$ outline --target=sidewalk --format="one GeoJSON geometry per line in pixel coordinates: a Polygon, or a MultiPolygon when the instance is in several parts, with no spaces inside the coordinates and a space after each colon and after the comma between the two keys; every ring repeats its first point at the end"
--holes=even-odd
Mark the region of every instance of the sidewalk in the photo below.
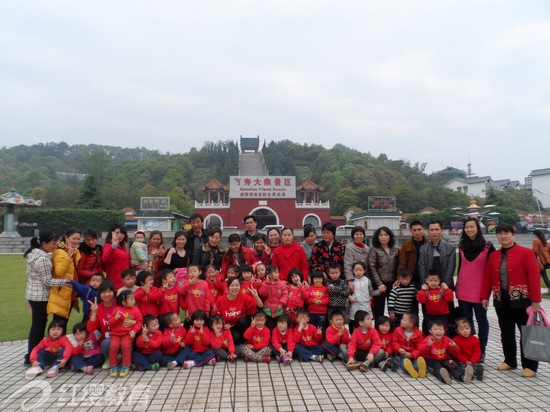
{"type": "MultiPolygon", "coordinates": [[[[66,371],[51,379],[45,379],[43,375],[31,381],[25,379],[22,361],[26,348],[25,342],[8,342],[0,345],[0,363],[4,366],[0,379],[0,410],[5,411],[25,410],[72,411],[173,411],[178,410],[207,411],[263,411],[361,411],[550,411],[547,387],[550,381],[550,368],[548,364],[541,364],[536,379],[521,378],[521,369],[505,372],[496,372],[496,367],[502,360],[499,329],[495,313],[491,308],[489,315],[491,330],[485,365],[487,377],[484,382],[474,381],[469,386],[455,381],[452,385],[444,385],[429,375],[426,379],[415,380],[401,373],[384,373],[377,369],[364,374],[359,371],[349,372],[341,362],[303,363],[295,361],[286,367],[273,362],[269,364],[255,364],[238,361],[234,364],[219,363],[214,367],[208,366],[187,370],[179,369],[170,371],[163,369],[157,372],[131,372],[127,378],[109,378],[107,371],[96,370],[93,376],[66,371]]],[[[543,305],[550,312],[550,301],[544,300],[543,305]]]]}

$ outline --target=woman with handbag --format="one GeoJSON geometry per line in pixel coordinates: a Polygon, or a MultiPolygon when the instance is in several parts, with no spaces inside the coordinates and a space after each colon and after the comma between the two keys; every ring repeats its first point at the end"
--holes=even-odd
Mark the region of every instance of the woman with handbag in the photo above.
{"type": "Polygon", "coordinates": [[[537,258],[540,273],[546,285],[547,289],[547,293],[550,293],[550,281],[547,272],[550,268],[550,253],[545,235],[541,230],[536,230],[532,233],[535,237],[532,244],[532,249],[535,254],[537,258]]]}

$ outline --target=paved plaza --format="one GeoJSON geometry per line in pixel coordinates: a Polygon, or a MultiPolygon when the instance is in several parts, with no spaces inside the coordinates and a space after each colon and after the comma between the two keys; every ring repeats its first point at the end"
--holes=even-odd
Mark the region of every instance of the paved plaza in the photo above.
{"type": "MultiPolygon", "coordinates": [[[[67,371],[52,379],[47,379],[42,375],[31,381],[25,379],[22,361],[26,346],[24,341],[0,344],[0,358],[3,369],[0,379],[0,411],[26,410],[69,411],[172,411],[179,410],[206,411],[348,411],[539,411],[550,410],[548,387],[550,383],[550,366],[541,363],[536,379],[521,378],[521,369],[505,372],[496,371],[496,366],[502,359],[496,316],[492,308],[489,312],[491,329],[486,363],[487,377],[484,382],[474,381],[469,386],[455,381],[452,385],[444,385],[431,376],[416,380],[401,373],[385,373],[376,368],[364,374],[359,371],[348,372],[342,362],[302,363],[295,361],[289,366],[282,366],[273,361],[269,364],[244,363],[241,359],[234,364],[221,363],[203,368],[134,372],[125,378],[109,378],[107,371],[96,370],[93,376],[67,371]]],[[[550,304],[546,300],[542,305],[550,312],[550,304]]]]}

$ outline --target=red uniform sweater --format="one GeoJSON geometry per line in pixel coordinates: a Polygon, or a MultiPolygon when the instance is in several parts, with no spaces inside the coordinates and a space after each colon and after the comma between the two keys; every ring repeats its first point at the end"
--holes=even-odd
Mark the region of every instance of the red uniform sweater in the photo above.
{"type": "Polygon", "coordinates": [[[392,355],[393,353],[393,348],[391,344],[392,339],[393,335],[393,332],[389,332],[384,334],[377,330],[381,343],[381,349],[382,349],[386,351],[388,355],[392,355]]]}
{"type": "Polygon", "coordinates": [[[272,332],[271,343],[274,348],[278,351],[286,344],[287,350],[289,352],[294,352],[295,347],[296,343],[293,337],[293,331],[289,328],[285,333],[281,333],[278,328],[274,328],[272,332]]]}
{"type": "Polygon", "coordinates": [[[36,362],[38,358],[38,354],[40,350],[44,350],[53,354],[56,355],[64,348],[63,359],[65,360],[69,360],[72,354],[73,346],[67,337],[64,335],[54,340],[52,340],[49,336],[43,339],[32,351],[30,355],[30,359],[31,363],[36,362]]]}
{"type": "Polygon", "coordinates": [[[455,359],[460,362],[466,363],[470,362],[474,364],[478,363],[481,357],[481,348],[479,339],[475,336],[471,335],[467,338],[458,335],[452,340],[458,345],[460,349],[459,353],[455,355],[455,359]]]}
{"type": "Polygon", "coordinates": [[[216,335],[213,331],[211,337],[211,342],[212,348],[217,349],[224,349],[228,351],[230,355],[235,355],[235,347],[231,332],[229,329],[222,328],[220,335],[216,335]]]}
{"type": "Polygon", "coordinates": [[[109,325],[111,328],[111,336],[123,336],[129,334],[133,330],[137,335],[140,331],[142,327],[142,315],[140,311],[137,307],[127,308],[129,307],[120,306],[115,309],[115,315],[109,318],[109,325]],[[132,326],[126,327],[122,326],[125,319],[135,320],[136,324],[132,326]],[[121,314],[117,320],[117,312],[121,314]]]}
{"type": "Polygon", "coordinates": [[[414,359],[418,358],[419,355],[418,350],[420,344],[424,338],[423,333],[415,326],[412,336],[409,339],[406,335],[403,327],[400,326],[394,330],[392,338],[391,345],[393,349],[393,352],[397,355],[401,349],[411,353],[411,358],[414,359]]]}
{"type": "Polygon", "coordinates": [[[257,304],[255,299],[250,295],[239,293],[235,300],[230,300],[227,295],[219,298],[216,304],[218,313],[222,316],[224,322],[233,325],[240,319],[244,317],[254,315],[257,311],[257,304]]]}
{"type": "Polygon", "coordinates": [[[318,286],[313,285],[310,286],[307,300],[308,306],[308,310],[310,314],[327,314],[328,310],[329,298],[328,291],[324,285],[318,286]],[[314,300],[320,300],[322,303],[314,303],[314,300]]]}
{"type": "Polygon", "coordinates": [[[136,340],[136,347],[138,351],[144,354],[151,354],[159,350],[160,350],[162,343],[163,339],[163,335],[161,331],[158,331],[154,333],[147,333],[148,342],[143,341],[143,334],[139,334],[136,340]]]}
{"type": "Polygon", "coordinates": [[[161,350],[163,354],[170,355],[176,354],[181,348],[185,346],[185,340],[187,332],[184,327],[180,325],[177,329],[168,327],[163,334],[161,350]],[[172,335],[174,336],[174,341],[171,340],[172,335]]]}
{"type": "Polygon", "coordinates": [[[137,289],[134,293],[137,305],[141,312],[144,317],[148,315],[152,315],[158,318],[159,312],[159,308],[160,302],[164,299],[164,295],[160,291],[159,289],[153,286],[147,294],[143,288],[137,289]]]}
{"type": "Polygon", "coordinates": [[[302,332],[299,331],[299,325],[295,328],[293,336],[295,343],[308,347],[319,345],[322,341],[323,337],[322,333],[318,333],[318,328],[309,323],[307,329],[302,329],[302,332]]]}
{"type": "Polygon", "coordinates": [[[115,316],[117,306],[113,300],[112,306],[106,307],[101,302],[98,306],[97,316],[95,320],[88,320],[87,326],[87,330],[90,334],[99,329],[101,332],[101,340],[105,339],[110,332],[109,319],[115,316]]]}
{"type": "Polygon", "coordinates": [[[369,351],[369,353],[375,355],[381,348],[381,343],[377,332],[372,326],[366,330],[364,330],[360,327],[355,329],[351,337],[351,339],[348,345],[348,354],[350,359],[355,357],[356,352],[359,350],[364,351],[369,351]]]}
{"type": "Polygon", "coordinates": [[[349,344],[351,338],[348,329],[344,328],[344,331],[342,335],[339,334],[339,330],[332,325],[330,325],[326,330],[326,342],[327,342],[338,347],[339,345],[344,344],[349,344]]]}
{"type": "Polygon", "coordinates": [[[201,334],[200,329],[192,327],[189,330],[185,339],[185,344],[190,347],[193,352],[197,353],[201,353],[211,349],[211,333],[208,327],[204,326],[201,334]]]}
{"type": "Polygon", "coordinates": [[[288,284],[288,294],[287,309],[292,309],[294,310],[303,308],[304,304],[307,300],[309,295],[309,289],[302,286],[297,286],[292,284],[288,284]]]}
{"type": "Polygon", "coordinates": [[[266,347],[270,344],[270,332],[268,328],[264,326],[262,329],[252,326],[245,331],[243,335],[246,340],[246,344],[250,346],[255,352],[266,347]]]}
{"type": "Polygon", "coordinates": [[[435,288],[437,289],[419,290],[417,294],[417,299],[419,303],[425,304],[426,312],[430,315],[445,315],[449,313],[449,309],[448,302],[452,302],[454,298],[453,293],[451,289],[435,288]]]}
{"type": "Polygon", "coordinates": [[[419,355],[427,359],[442,361],[451,359],[451,355],[455,356],[460,353],[460,349],[457,344],[451,345],[452,340],[449,337],[445,336],[439,341],[436,341],[432,335],[428,335],[421,343],[418,350],[419,351],[419,355]],[[432,345],[428,346],[428,342],[430,339],[433,341],[432,345]]]}
{"type": "Polygon", "coordinates": [[[182,296],[182,308],[187,311],[190,316],[197,310],[203,310],[208,314],[210,314],[212,299],[210,292],[210,287],[206,281],[200,281],[191,285],[190,283],[186,283],[178,289],[178,293],[182,296]]]}
{"type": "Polygon", "coordinates": [[[224,283],[226,282],[220,281],[219,277],[214,280],[216,281],[211,281],[207,279],[205,281],[210,289],[210,293],[212,301],[211,300],[211,305],[215,304],[218,298],[224,294],[224,283]]]}
{"type": "Polygon", "coordinates": [[[163,287],[159,288],[160,296],[161,296],[159,308],[159,316],[163,316],[170,312],[179,313],[179,307],[178,292],[175,286],[165,290],[163,287]]]}

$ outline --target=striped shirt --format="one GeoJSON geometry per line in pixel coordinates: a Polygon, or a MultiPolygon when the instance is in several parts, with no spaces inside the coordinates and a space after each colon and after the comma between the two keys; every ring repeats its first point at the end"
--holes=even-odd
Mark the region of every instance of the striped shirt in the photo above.
{"type": "Polygon", "coordinates": [[[413,284],[409,284],[408,286],[398,286],[392,289],[389,296],[388,301],[388,312],[390,313],[403,314],[407,312],[411,311],[413,303],[416,297],[417,291],[413,284]]]}
{"type": "Polygon", "coordinates": [[[52,264],[50,255],[40,248],[34,248],[27,256],[27,265],[26,269],[28,277],[28,281],[26,289],[25,298],[29,301],[33,301],[42,302],[47,301],[50,293],[50,287],[59,286],[66,286],[65,279],[52,279],[52,264]]]}

